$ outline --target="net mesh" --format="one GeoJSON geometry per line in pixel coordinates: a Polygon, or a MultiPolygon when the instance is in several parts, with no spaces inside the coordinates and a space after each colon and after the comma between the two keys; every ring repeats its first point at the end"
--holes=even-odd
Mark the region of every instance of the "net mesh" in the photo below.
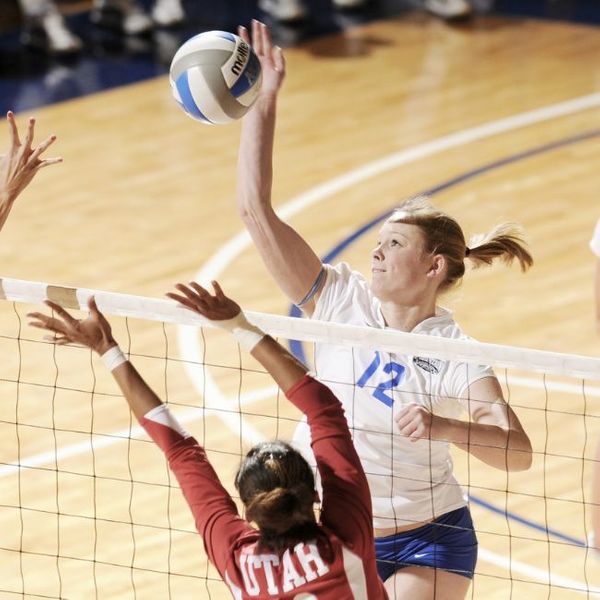
{"type": "MultiPolygon", "coordinates": [[[[26,314],[48,296],[71,308],[84,305],[91,292],[4,279],[0,311],[0,513],[0,598],[225,598],[229,595],[216,570],[209,564],[189,511],[161,454],[133,420],[111,376],[89,349],[54,346],[26,325],[26,314]]],[[[599,396],[600,360],[581,357],[342,326],[321,324],[249,312],[251,319],[284,342],[295,338],[309,343],[327,341],[439,359],[454,358],[493,365],[506,397],[531,437],[535,456],[530,471],[508,473],[488,467],[464,451],[453,450],[456,477],[468,493],[480,547],[476,573],[469,598],[555,598],[600,597],[600,564],[586,546],[592,507],[590,493],[596,443],[600,436],[599,396]]],[[[241,457],[255,441],[270,438],[290,439],[300,416],[279,393],[269,376],[224,333],[205,326],[202,320],[167,301],[97,292],[98,305],[110,318],[116,338],[148,382],[204,447],[227,489],[234,495],[232,482],[241,457]]]]}

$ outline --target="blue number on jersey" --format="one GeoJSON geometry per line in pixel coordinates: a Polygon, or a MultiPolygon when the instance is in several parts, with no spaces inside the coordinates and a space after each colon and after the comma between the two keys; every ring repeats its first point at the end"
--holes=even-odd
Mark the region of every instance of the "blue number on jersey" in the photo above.
{"type": "Polygon", "coordinates": [[[405,367],[398,363],[391,361],[382,365],[380,352],[376,352],[373,360],[359,379],[355,385],[364,388],[380,367],[385,374],[392,376],[387,380],[378,384],[371,394],[376,398],[387,406],[391,407],[394,401],[392,397],[387,394],[386,391],[393,389],[402,381],[405,371],[405,367]]]}

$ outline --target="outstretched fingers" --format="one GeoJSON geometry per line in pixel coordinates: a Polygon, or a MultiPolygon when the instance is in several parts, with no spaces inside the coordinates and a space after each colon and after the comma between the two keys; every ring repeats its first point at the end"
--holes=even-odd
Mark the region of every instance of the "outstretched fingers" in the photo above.
{"type": "Polygon", "coordinates": [[[180,295],[172,292],[169,292],[165,294],[169,298],[177,302],[187,308],[191,310],[196,310],[195,304],[189,299],[185,296],[180,295]]]}
{"type": "Polygon", "coordinates": [[[205,294],[209,294],[202,287],[196,284],[196,289],[192,288],[192,282],[190,286],[179,283],[174,286],[181,294],[170,292],[166,294],[168,297],[176,301],[190,309],[196,311],[199,305],[205,304],[205,294]]]}
{"type": "Polygon", "coordinates": [[[26,153],[31,152],[31,147],[33,143],[35,128],[35,117],[30,117],[28,121],[27,129],[25,137],[23,146],[26,153]]]}
{"type": "Polygon", "coordinates": [[[47,335],[43,337],[44,340],[57,345],[66,345],[72,343],[71,339],[63,334],[57,333],[52,334],[54,335],[47,335]]]}
{"type": "Polygon", "coordinates": [[[273,60],[275,67],[278,72],[285,72],[285,68],[286,64],[285,61],[285,57],[282,49],[279,45],[273,48],[273,60]]]}
{"type": "Polygon", "coordinates": [[[30,163],[34,163],[39,160],[38,168],[41,168],[50,164],[55,164],[62,161],[62,157],[52,158],[45,159],[41,160],[40,157],[57,139],[56,135],[52,135],[39,144],[32,153],[29,159],[30,163]]]}
{"type": "Polygon", "coordinates": [[[205,300],[210,298],[211,296],[210,292],[207,290],[202,286],[196,282],[193,281],[189,283],[189,287],[191,287],[201,298],[205,300]]]}
{"type": "Polygon", "coordinates": [[[265,53],[271,53],[273,48],[272,37],[269,28],[265,24],[261,22],[260,25],[260,33],[262,46],[265,53]]]}
{"type": "MultiPolygon", "coordinates": [[[[27,313],[28,320],[30,318],[29,325],[33,327],[53,332],[55,334],[65,335],[65,326],[63,322],[55,318],[38,312],[27,313]]],[[[55,341],[53,337],[51,341],[55,341]]]]}
{"type": "Polygon", "coordinates": [[[220,301],[227,299],[219,283],[215,280],[214,279],[211,283],[215,292],[215,297],[220,301]]]}
{"type": "Polygon", "coordinates": [[[7,115],[7,119],[9,127],[11,147],[16,147],[20,146],[20,140],[16,123],[16,120],[13,111],[8,111],[7,115]]]}
{"type": "Polygon", "coordinates": [[[251,45],[251,41],[249,33],[246,27],[240,25],[239,27],[238,25],[238,34],[241,39],[249,45],[251,45]]]}
{"type": "Polygon", "coordinates": [[[165,295],[197,313],[199,311],[203,313],[213,305],[215,300],[219,300],[224,297],[222,290],[218,287],[221,297],[218,292],[214,297],[206,289],[196,282],[191,282],[187,285],[179,283],[175,285],[176,290],[181,294],[170,292],[165,295]]]}
{"type": "Polygon", "coordinates": [[[45,300],[45,304],[56,314],[61,317],[66,324],[72,326],[76,325],[78,322],[78,320],[70,315],[67,311],[58,304],[50,300],[45,300]]]}
{"type": "Polygon", "coordinates": [[[100,312],[97,306],[96,299],[95,301],[95,296],[91,295],[88,299],[87,303],[88,307],[89,310],[92,315],[96,316],[100,315],[100,312]]]}
{"type": "Polygon", "coordinates": [[[259,21],[255,19],[252,22],[252,45],[255,52],[261,58],[265,53],[266,50],[263,43],[263,37],[261,31],[261,29],[265,26],[259,21]]]}

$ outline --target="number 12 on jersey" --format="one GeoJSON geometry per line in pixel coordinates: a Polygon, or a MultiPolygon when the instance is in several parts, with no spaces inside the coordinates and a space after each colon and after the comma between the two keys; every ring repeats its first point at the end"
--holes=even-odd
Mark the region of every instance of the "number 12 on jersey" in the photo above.
{"type": "Polygon", "coordinates": [[[385,374],[390,376],[389,378],[375,386],[371,395],[389,407],[392,407],[394,400],[387,392],[398,386],[404,377],[405,367],[398,363],[391,361],[386,363],[382,363],[380,352],[375,352],[375,358],[370,364],[356,383],[357,386],[363,388],[367,385],[369,381],[375,377],[377,372],[382,370],[385,374]]]}

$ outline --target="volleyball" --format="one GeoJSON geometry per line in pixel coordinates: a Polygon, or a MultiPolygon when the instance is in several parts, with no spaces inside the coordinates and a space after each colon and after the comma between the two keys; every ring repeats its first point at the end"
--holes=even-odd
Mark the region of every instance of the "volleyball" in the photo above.
{"type": "Polygon", "coordinates": [[[173,95],[178,103],[190,117],[207,124],[225,124],[240,118],[248,111],[258,96],[262,78],[260,62],[251,47],[238,36],[228,32],[218,31],[209,31],[197,35],[186,41],[178,50],[173,58],[170,68],[170,82],[173,95]]]}

